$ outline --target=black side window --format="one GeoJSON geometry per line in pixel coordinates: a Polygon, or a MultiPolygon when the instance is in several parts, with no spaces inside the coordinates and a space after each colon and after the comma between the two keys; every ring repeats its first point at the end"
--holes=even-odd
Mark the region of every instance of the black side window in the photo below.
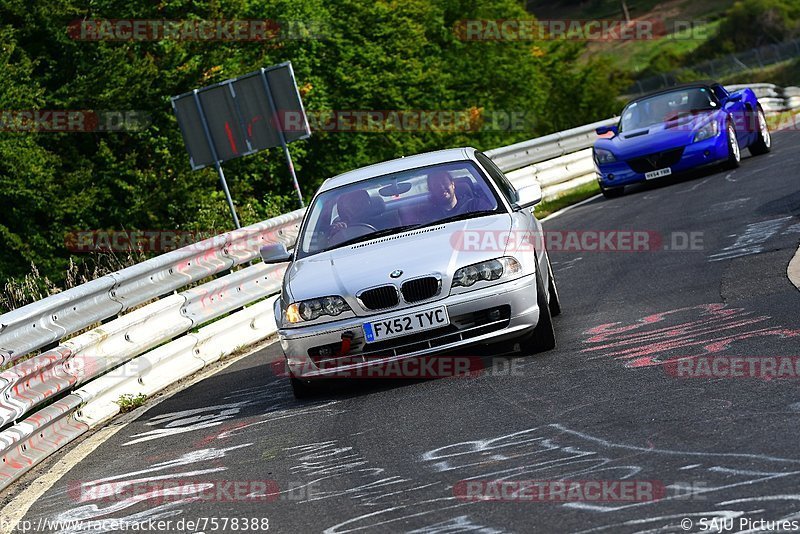
{"type": "Polygon", "coordinates": [[[494,181],[509,204],[513,205],[517,202],[516,191],[512,184],[508,180],[504,174],[489,157],[480,152],[476,152],[475,155],[477,159],[486,170],[493,181],[494,181]]]}

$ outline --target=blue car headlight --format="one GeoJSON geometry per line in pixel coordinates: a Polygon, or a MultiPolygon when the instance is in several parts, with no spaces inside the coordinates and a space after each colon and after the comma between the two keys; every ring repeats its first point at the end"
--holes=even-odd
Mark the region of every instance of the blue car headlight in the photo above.
{"type": "Polygon", "coordinates": [[[719,131],[719,126],[717,120],[712,120],[697,131],[694,136],[693,142],[697,142],[712,138],[718,135],[719,131]]]}
{"type": "Polygon", "coordinates": [[[598,165],[609,163],[612,163],[616,161],[614,154],[610,151],[605,149],[594,149],[595,160],[598,165]]]}

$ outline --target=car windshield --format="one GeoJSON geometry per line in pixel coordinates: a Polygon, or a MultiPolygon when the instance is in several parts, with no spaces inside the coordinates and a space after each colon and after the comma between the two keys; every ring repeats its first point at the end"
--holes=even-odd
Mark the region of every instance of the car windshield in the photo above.
{"type": "Polygon", "coordinates": [[[318,195],[311,206],[303,234],[300,239],[298,248],[299,258],[346,245],[415,228],[420,228],[448,220],[470,218],[497,212],[501,209],[496,195],[483,174],[472,161],[460,161],[413,169],[377,177],[329,190],[318,195]]]}
{"type": "Polygon", "coordinates": [[[715,109],[718,105],[717,100],[710,90],[704,87],[696,87],[672,91],[636,101],[628,105],[623,111],[620,123],[620,131],[628,131],[642,128],[674,119],[683,116],[715,109]]]}

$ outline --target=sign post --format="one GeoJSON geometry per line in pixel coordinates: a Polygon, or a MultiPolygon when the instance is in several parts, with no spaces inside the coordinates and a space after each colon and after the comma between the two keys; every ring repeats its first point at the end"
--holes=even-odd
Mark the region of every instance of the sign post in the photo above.
{"type": "MultiPolygon", "coordinates": [[[[304,203],[292,160],[283,130],[285,122],[279,115],[275,103],[265,69],[261,68],[261,75],[265,88],[266,93],[268,97],[274,123],[278,125],[277,130],[293,183],[299,199],[300,207],[304,208],[304,203]]],[[[292,76],[293,79],[293,71],[292,76]]]]}
{"type": "Polygon", "coordinates": [[[305,205],[288,146],[290,142],[310,137],[311,132],[290,62],[286,62],[183,94],[172,98],[172,103],[190,158],[191,167],[196,170],[213,165],[217,170],[236,228],[240,226],[222,167],[223,162],[270,148],[281,146],[301,208],[305,205]]]}
{"type": "Polygon", "coordinates": [[[221,164],[219,160],[214,142],[211,136],[202,106],[202,105],[195,89],[193,93],[196,106],[208,144],[213,156],[216,169],[231,212],[234,223],[235,229],[240,229],[241,227],[227,184],[221,164]]]}

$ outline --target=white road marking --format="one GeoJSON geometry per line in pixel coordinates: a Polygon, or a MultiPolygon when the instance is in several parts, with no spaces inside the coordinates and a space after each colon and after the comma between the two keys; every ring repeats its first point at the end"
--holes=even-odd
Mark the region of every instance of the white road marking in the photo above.
{"type": "Polygon", "coordinates": [[[787,275],[792,284],[800,290],[800,248],[799,248],[790,262],[787,268],[787,275]]]}
{"type": "Polygon", "coordinates": [[[544,222],[555,218],[567,212],[572,209],[580,206],[594,200],[602,197],[602,194],[598,194],[594,196],[572,205],[566,207],[553,213],[542,219],[540,219],[540,222],[544,222]]]}
{"type": "Polygon", "coordinates": [[[710,178],[708,178],[694,185],[690,188],[686,190],[680,191],[677,192],[679,193],[686,193],[691,192],[695,190],[710,180],[710,178]]]}

